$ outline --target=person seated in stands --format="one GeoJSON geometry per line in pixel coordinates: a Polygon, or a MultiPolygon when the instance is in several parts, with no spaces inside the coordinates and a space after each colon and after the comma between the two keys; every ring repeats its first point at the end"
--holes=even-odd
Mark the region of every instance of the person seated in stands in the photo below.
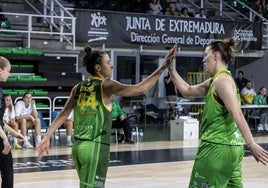
{"type": "Polygon", "coordinates": [[[162,9],[162,7],[160,3],[160,0],[151,0],[149,4],[149,9],[148,13],[155,15],[161,15],[163,14],[162,9]]]}
{"type": "MultiPolygon", "coordinates": [[[[265,5],[259,0],[252,0],[249,4],[249,8],[250,6],[253,10],[262,15],[263,14],[265,10],[263,9],[265,9],[265,5]]],[[[255,14],[253,14],[253,20],[256,22],[258,22],[262,20],[260,17],[255,14]]]]}
{"type": "Polygon", "coordinates": [[[146,111],[145,116],[147,124],[148,123],[156,123],[157,120],[159,120],[159,112],[158,114],[159,110],[158,107],[152,103],[148,104],[146,106],[146,111]]]}
{"type": "Polygon", "coordinates": [[[180,12],[182,8],[187,7],[187,4],[182,0],[177,0],[175,3],[176,10],[179,12],[180,12]]]}
{"type": "MultiPolygon", "coordinates": [[[[73,146],[72,137],[73,126],[74,120],[74,111],[72,110],[68,117],[62,125],[62,127],[66,129],[66,145],[67,147],[71,147],[73,146]]],[[[54,120],[59,113],[61,111],[56,110],[52,112],[52,118],[51,122],[54,121],[54,120]]]]}
{"type": "Polygon", "coordinates": [[[30,93],[26,92],[23,96],[22,100],[17,101],[15,105],[15,118],[20,128],[21,132],[24,137],[24,142],[23,147],[26,148],[34,148],[28,140],[27,133],[27,128],[32,127],[34,127],[36,136],[35,144],[36,142],[36,148],[38,148],[39,144],[41,141],[41,127],[40,120],[38,117],[38,113],[36,109],[36,107],[35,100],[32,99],[32,95],[30,93]]]}
{"type": "Polygon", "coordinates": [[[246,86],[246,84],[249,80],[248,79],[244,77],[244,75],[243,71],[238,71],[238,76],[239,77],[235,78],[235,81],[239,89],[239,90],[241,94],[241,90],[246,86]]]}
{"type": "MultiPolygon", "coordinates": [[[[173,82],[172,81],[170,76],[168,72],[167,76],[164,77],[165,91],[166,96],[166,100],[169,102],[173,102],[177,100],[177,90],[173,82]]],[[[169,104],[168,115],[169,119],[174,119],[176,114],[176,105],[174,102],[173,104],[169,104]]]]}
{"type": "Polygon", "coordinates": [[[199,11],[195,16],[195,18],[201,18],[206,19],[207,18],[205,14],[205,9],[204,8],[200,8],[199,11]]]}
{"type": "Polygon", "coordinates": [[[125,143],[134,143],[131,139],[131,128],[129,123],[125,117],[125,113],[124,111],[116,100],[113,100],[112,107],[112,128],[123,128],[124,134],[124,139],[125,143]]]}
{"type": "Polygon", "coordinates": [[[73,111],[72,111],[69,116],[63,124],[63,126],[66,130],[66,146],[68,147],[72,147],[73,145],[72,139],[71,139],[73,128],[73,124],[74,120],[73,111]]]}
{"type": "Polygon", "coordinates": [[[167,10],[168,12],[169,6],[169,4],[174,3],[177,1],[175,0],[160,0],[160,3],[163,10],[162,11],[164,15],[167,10]]]}
{"type": "MultiPolygon", "coordinates": [[[[251,112],[252,117],[253,116],[258,116],[260,119],[260,123],[258,125],[257,130],[260,131],[264,131],[262,130],[268,131],[268,113],[267,109],[256,109],[251,112]]],[[[265,87],[261,87],[259,93],[258,91],[258,95],[255,96],[253,100],[253,104],[260,105],[267,105],[266,97],[267,89],[265,87]]]]}
{"type": "MultiPolygon", "coordinates": [[[[252,104],[253,100],[253,99],[256,95],[256,93],[254,89],[253,90],[251,81],[248,80],[246,83],[245,87],[241,90],[240,94],[241,98],[241,103],[244,104],[252,104]]],[[[243,109],[242,111],[245,117],[246,115],[247,117],[248,112],[247,114],[247,110],[243,109]]]]}
{"type": "MultiPolygon", "coordinates": [[[[9,20],[4,16],[6,15],[0,14],[0,30],[1,28],[4,29],[11,29],[11,25],[9,20]]],[[[3,12],[1,8],[0,6],[0,12],[3,12]]]]}
{"type": "MultiPolygon", "coordinates": [[[[13,104],[11,95],[6,95],[4,98],[6,107],[5,110],[3,117],[3,119],[4,123],[11,127],[15,132],[18,132],[18,125],[16,121],[15,120],[15,111],[14,106],[13,104]]],[[[18,141],[16,137],[14,137],[13,140],[13,148],[16,149],[21,149],[22,147],[22,146],[18,144],[18,141]]]]}
{"type": "Polygon", "coordinates": [[[5,20],[0,20],[0,28],[7,29],[11,29],[11,26],[9,21],[7,20],[3,21],[5,20]]]}
{"type": "Polygon", "coordinates": [[[5,29],[11,29],[11,25],[9,20],[2,14],[0,14],[0,28],[5,29]]]}
{"type": "Polygon", "coordinates": [[[170,16],[178,16],[179,14],[175,7],[175,4],[174,3],[170,3],[168,9],[166,9],[165,15],[170,16]]]}
{"type": "Polygon", "coordinates": [[[242,89],[240,95],[241,93],[241,100],[243,104],[252,104],[253,100],[253,99],[256,95],[256,93],[254,89],[253,90],[251,81],[248,80],[245,87],[242,89]]]}
{"type": "Polygon", "coordinates": [[[188,13],[188,8],[185,7],[181,9],[180,14],[181,12],[180,17],[186,17],[184,18],[190,17],[188,13]]]}

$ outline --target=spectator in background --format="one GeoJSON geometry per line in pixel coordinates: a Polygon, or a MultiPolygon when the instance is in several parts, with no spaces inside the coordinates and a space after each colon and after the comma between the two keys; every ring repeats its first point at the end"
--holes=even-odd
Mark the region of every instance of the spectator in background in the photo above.
{"type": "MultiPolygon", "coordinates": [[[[9,20],[6,18],[4,14],[0,14],[0,26],[0,30],[1,28],[4,29],[11,29],[11,25],[9,20]]],[[[2,12],[1,6],[0,8],[0,13],[2,12]]]]}
{"type": "Polygon", "coordinates": [[[169,4],[169,8],[166,10],[165,15],[170,16],[174,16],[178,17],[179,15],[178,11],[176,9],[175,4],[171,3],[169,4]]]}
{"type": "MultiPolygon", "coordinates": [[[[4,123],[5,123],[13,129],[14,129],[15,132],[18,132],[18,125],[16,121],[15,120],[15,111],[14,106],[12,101],[12,97],[10,95],[6,95],[4,98],[6,107],[5,110],[3,117],[3,119],[4,123]]],[[[14,137],[13,144],[13,148],[15,149],[19,149],[23,148],[18,144],[18,141],[16,137],[14,137]]]]}
{"type": "MultiPolygon", "coordinates": [[[[268,131],[268,124],[267,126],[268,120],[268,113],[267,109],[256,109],[251,112],[251,115],[256,116],[258,116],[260,119],[260,123],[258,125],[257,130],[260,131],[264,131],[262,130],[268,131]]],[[[253,100],[253,104],[260,105],[267,105],[266,96],[267,91],[265,87],[261,87],[259,93],[258,91],[258,95],[255,96],[253,100]]]]}
{"type": "Polygon", "coordinates": [[[252,104],[253,100],[253,99],[256,95],[256,93],[254,89],[253,90],[251,81],[248,80],[245,87],[241,90],[241,98],[243,103],[246,104],[252,104]]]}
{"type": "MultiPolygon", "coordinates": [[[[265,14],[265,2],[262,0],[260,0],[258,6],[258,10],[257,11],[260,15],[264,16],[265,14]]],[[[258,16],[256,16],[255,19],[256,22],[262,22],[262,18],[261,18],[258,16]]]]}
{"type": "Polygon", "coordinates": [[[250,8],[254,9],[253,10],[257,12],[259,8],[259,2],[260,4],[259,0],[251,0],[249,4],[250,8]]]}
{"type": "MultiPolygon", "coordinates": [[[[241,103],[244,104],[252,104],[253,100],[256,95],[256,93],[254,89],[253,90],[251,81],[247,80],[244,87],[242,89],[240,93],[241,99],[241,103]]],[[[246,117],[248,115],[247,110],[243,109],[242,108],[243,115],[246,117]]]]}
{"type": "Polygon", "coordinates": [[[149,11],[147,11],[151,14],[156,15],[161,15],[163,14],[162,9],[162,7],[160,3],[160,0],[151,0],[151,2],[149,4],[149,11]]]}
{"type": "Polygon", "coordinates": [[[124,134],[124,139],[125,143],[129,143],[131,144],[135,143],[131,140],[131,128],[129,123],[125,117],[125,113],[123,109],[120,107],[119,103],[115,100],[113,100],[112,107],[112,128],[123,128],[124,134]]]}
{"type": "MultiPolygon", "coordinates": [[[[261,1],[259,0],[251,0],[253,1],[249,3],[249,5],[253,10],[262,15],[264,12],[265,7],[261,1]]],[[[261,18],[255,14],[253,14],[253,20],[257,22],[261,20],[261,18]]]]}
{"type": "MultiPolygon", "coordinates": [[[[177,100],[177,90],[174,84],[171,79],[169,72],[168,74],[164,79],[165,86],[166,96],[167,101],[173,102],[177,100]]],[[[168,115],[170,119],[174,119],[175,115],[175,109],[176,105],[174,104],[169,104],[169,108],[168,115]]]]}
{"type": "Polygon", "coordinates": [[[235,80],[241,94],[241,90],[246,86],[246,84],[249,80],[248,79],[244,77],[244,75],[243,71],[238,71],[238,76],[235,80]]]}
{"type": "Polygon", "coordinates": [[[32,127],[34,127],[36,136],[35,144],[36,142],[36,147],[37,149],[41,140],[41,127],[40,120],[38,117],[38,113],[36,109],[36,107],[35,100],[32,99],[32,95],[31,94],[26,92],[23,96],[22,100],[17,101],[15,105],[15,115],[16,121],[18,124],[20,128],[21,132],[24,137],[24,142],[23,147],[26,148],[34,148],[28,140],[27,135],[27,128],[32,127]]]}
{"type": "MultiPolygon", "coordinates": [[[[68,147],[72,147],[73,145],[72,138],[73,124],[74,120],[73,116],[74,118],[73,109],[67,118],[62,125],[62,127],[66,129],[66,146],[68,147]]],[[[50,121],[54,121],[55,119],[58,115],[60,111],[56,110],[52,112],[52,120],[50,121]]]]}
{"type": "Polygon", "coordinates": [[[259,8],[263,10],[264,11],[266,7],[266,0],[260,0],[259,4],[259,8]]]}
{"type": "Polygon", "coordinates": [[[180,17],[190,17],[188,13],[188,8],[185,7],[181,9],[180,14],[181,12],[180,17]]]}
{"type": "Polygon", "coordinates": [[[175,0],[161,0],[160,3],[162,7],[163,11],[162,11],[164,15],[169,9],[169,4],[174,3],[177,1],[175,0]]]}
{"type": "Polygon", "coordinates": [[[195,18],[201,18],[206,19],[207,18],[205,14],[205,9],[204,8],[200,8],[199,11],[195,16],[195,18]]]}
{"type": "Polygon", "coordinates": [[[187,7],[187,4],[182,1],[184,0],[177,0],[175,4],[176,9],[179,13],[180,12],[182,8],[187,7]]]}

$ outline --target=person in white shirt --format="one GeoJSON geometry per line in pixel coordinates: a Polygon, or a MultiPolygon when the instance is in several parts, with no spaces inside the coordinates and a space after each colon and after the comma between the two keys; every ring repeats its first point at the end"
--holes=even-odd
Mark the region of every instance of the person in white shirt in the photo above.
{"type": "Polygon", "coordinates": [[[204,8],[200,8],[199,11],[200,12],[195,15],[195,18],[201,18],[206,19],[207,18],[205,14],[205,9],[204,8]]]}
{"type": "MultiPolygon", "coordinates": [[[[252,104],[253,102],[254,97],[256,96],[256,92],[255,91],[252,87],[252,85],[251,81],[248,80],[246,83],[245,87],[241,90],[240,94],[241,98],[241,103],[244,104],[252,104]]],[[[247,117],[247,110],[243,109],[242,111],[245,117],[246,115],[247,117]]]]}
{"type": "Polygon", "coordinates": [[[187,7],[183,7],[180,12],[180,14],[181,12],[180,17],[190,17],[188,13],[188,8],[187,7]]]}
{"type": "MultiPolygon", "coordinates": [[[[5,111],[3,117],[3,121],[9,126],[16,132],[18,132],[18,125],[16,121],[15,120],[15,111],[14,106],[12,101],[12,97],[10,95],[6,95],[4,98],[6,106],[5,111]]],[[[14,137],[13,148],[15,149],[19,149],[23,148],[18,144],[18,141],[16,137],[14,137]]]]}
{"type": "Polygon", "coordinates": [[[27,138],[27,128],[32,127],[34,126],[36,137],[36,141],[35,139],[36,145],[36,147],[37,149],[41,140],[41,128],[40,119],[38,118],[38,114],[36,109],[35,100],[32,99],[32,95],[31,94],[26,92],[23,96],[23,100],[20,100],[16,102],[15,107],[15,114],[16,122],[17,122],[24,137],[25,138],[24,141],[23,147],[26,148],[33,148],[33,147],[30,143],[27,138]]]}
{"type": "Polygon", "coordinates": [[[151,0],[151,2],[149,4],[149,11],[147,11],[151,14],[156,15],[161,15],[163,14],[162,9],[162,7],[160,3],[160,0],[151,0]]]}
{"type": "Polygon", "coordinates": [[[241,93],[241,97],[243,104],[252,104],[253,100],[253,99],[256,95],[256,93],[254,89],[253,90],[251,81],[247,81],[246,86],[242,89],[240,95],[241,93]]]}

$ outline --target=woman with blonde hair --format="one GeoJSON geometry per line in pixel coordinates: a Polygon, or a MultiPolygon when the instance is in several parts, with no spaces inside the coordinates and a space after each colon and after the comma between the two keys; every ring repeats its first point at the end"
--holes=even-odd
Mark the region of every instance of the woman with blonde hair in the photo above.
{"type": "MultiPolygon", "coordinates": [[[[19,128],[17,122],[15,120],[15,111],[14,106],[13,104],[11,95],[6,95],[4,98],[6,106],[6,108],[3,117],[4,122],[9,126],[14,129],[17,133],[19,128]]],[[[22,149],[22,146],[19,145],[16,137],[14,137],[13,144],[13,148],[16,149],[22,149]]]]}

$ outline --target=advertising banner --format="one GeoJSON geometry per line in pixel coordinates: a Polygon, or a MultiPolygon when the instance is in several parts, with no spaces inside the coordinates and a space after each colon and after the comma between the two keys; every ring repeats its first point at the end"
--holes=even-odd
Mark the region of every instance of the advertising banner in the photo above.
{"type": "Polygon", "coordinates": [[[262,39],[262,26],[260,23],[248,22],[207,19],[188,18],[165,16],[159,16],[147,14],[143,14],[120,12],[88,10],[78,10],[74,13],[77,19],[76,23],[76,36],[77,42],[86,42],[90,44],[111,44],[115,45],[126,44],[133,44],[154,46],[159,45],[170,46],[176,43],[183,47],[190,47],[203,48],[213,41],[230,37],[234,37],[240,41],[240,49],[261,49],[262,39]]]}

